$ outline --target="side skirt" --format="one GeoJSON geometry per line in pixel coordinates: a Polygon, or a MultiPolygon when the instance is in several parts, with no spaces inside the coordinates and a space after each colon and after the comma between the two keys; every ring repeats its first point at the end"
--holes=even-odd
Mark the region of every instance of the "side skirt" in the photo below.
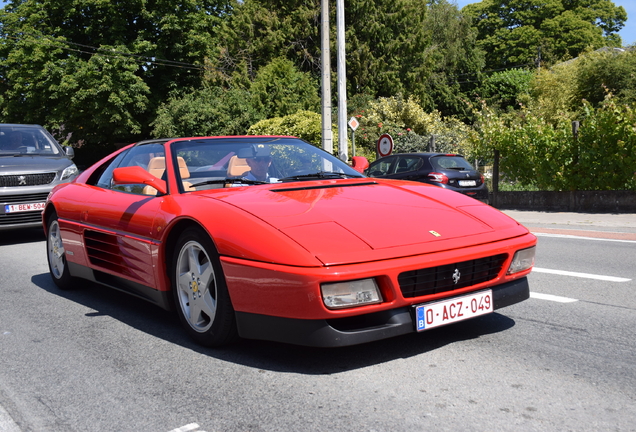
{"type": "Polygon", "coordinates": [[[67,262],[69,268],[70,274],[74,277],[91,281],[134,296],[156,305],[166,310],[174,310],[171,293],[171,291],[160,291],[148,286],[141,284],[97,270],[71,262],[67,262]]]}

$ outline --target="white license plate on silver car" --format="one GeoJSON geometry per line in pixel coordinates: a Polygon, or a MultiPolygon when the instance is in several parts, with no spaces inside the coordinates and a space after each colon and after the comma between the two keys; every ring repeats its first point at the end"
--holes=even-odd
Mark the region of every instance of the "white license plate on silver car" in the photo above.
{"type": "Polygon", "coordinates": [[[416,327],[417,331],[423,331],[432,328],[456,322],[493,312],[492,290],[486,290],[463,296],[437,302],[428,303],[416,306],[415,317],[416,315],[416,327]]]}
{"type": "Polygon", "coordinates": [[[459,180],[458,183],[460,186],[465,187],[472,187],[476,186],[476,180],[459,180]]]}
{"type": "Polygon", "coordinates": [[[21,204],[5,205],[5,213],[11,213],[43,210],[45,206],[44,201],[39,203],[29,203],[21,204]]]}

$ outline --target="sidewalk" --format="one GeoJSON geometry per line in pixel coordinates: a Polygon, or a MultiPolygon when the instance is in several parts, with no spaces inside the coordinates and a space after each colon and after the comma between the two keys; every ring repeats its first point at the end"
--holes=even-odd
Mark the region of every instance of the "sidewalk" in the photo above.
{"type": "Polygon", "coordinates": [[[525,211],[513,210],[503,210],[501,211],[529,228],[535,227],[542,228],[557,228],[561,229],[603,231],[632,233],[636,233],[636,214],[590,213],[556,212],[525,211]]]}

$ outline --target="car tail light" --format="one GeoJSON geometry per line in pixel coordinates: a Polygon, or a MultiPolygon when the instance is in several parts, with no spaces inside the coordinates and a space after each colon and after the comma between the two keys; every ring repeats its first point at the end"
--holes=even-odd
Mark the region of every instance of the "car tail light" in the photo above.
{"type": "Polygon", "coordinates": [[[448,184],[449,180],[447,176],[446,175],[442,173],[433,172],[428,174],[429,180],[435,182],[444,184],[448,184]]]}

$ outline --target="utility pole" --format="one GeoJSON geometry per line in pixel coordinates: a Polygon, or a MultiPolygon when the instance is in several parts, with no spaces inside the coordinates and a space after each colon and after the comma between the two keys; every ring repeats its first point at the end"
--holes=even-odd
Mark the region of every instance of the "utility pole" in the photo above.
{"type": "Polygon", "coordinates": [[[322,100],[322,148],[329,153],[333,154],[332,119],[331,94],[330,68],[329,23],[329,4],[328,0],[321,0],[321,78],[322,100]]]}
{"type": "Polygon", "coordinates": [[[345,45],[345,25],[344,0],[336,0],[337,6],[337,73],[338,95],[338,140],[339,158],[346,162],[348,158],[347,121],[347,105],[346,82],[346,68],[345,45]]]}

